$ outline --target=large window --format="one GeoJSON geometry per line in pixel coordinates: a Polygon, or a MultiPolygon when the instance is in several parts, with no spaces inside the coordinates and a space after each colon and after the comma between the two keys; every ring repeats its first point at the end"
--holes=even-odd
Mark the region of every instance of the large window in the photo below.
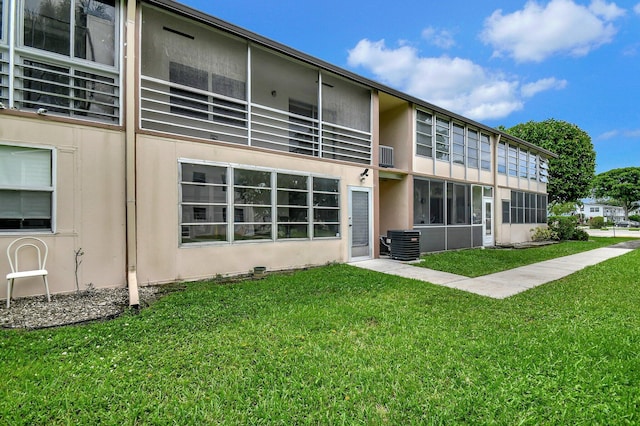
{"type": "Polygon", "coordinates": [[[470,185],[459,184],[450,182],[447,185],[447,225],[466,225],[470,224],[471,201],[470,198],[470,185]]]}
{"type": "Polygon", "coordinates": [[[23,45],[50,52],[112,66],[116,63],[116,27],[117,17],[115,0],[25,0],[23,10],[23,45]]]}
{"type": "Polygon", "coordinates": [[[277,173],[277,239],[298,238],[307,238],[309,235],[309,177],[293,174],[277,173]]]}
{"type": "Polygon", "coordinates": [[[339,180],[331,178],[313,177],[313,229],[314,237],[340,237],[340,203],[339,180]]]}
{"type": "Polygon", "coordinates": [[[527,178],[528,174],[528,159],[529,155],[528,151],[527,151],[523,149],[519,149],[519,155],[518,153],[519,158],[519,162],[518,173],[519,177],[523,178],[527,178]]]}
{"type": "Polygon", "coordinates": [[[227,171],[225,167],[198,164],[182,163],[181,168],[181,191],[182,195],[181,208],[181,234],[183,243],[215,241],[228,241],[228,208],[229,202],[228,198],[227,171]]]}
{"type": "Polygon", "coordinates": [[[7,231],[38,230],[52,230],[53,173],[53,150],[7,145],[0,145],[0,230],[7,231]]]}
{"type": "Polygon", "coordinates": [[[417,155],[428,157],[433,157],[433,117],[431,114],[418,110],[417,113],[416,138],[416,151],[417,155]]]}
{"type": "Polygon", "coordinates": [[[468,132],[468,146],[467,151],[468,163],[469,167],[478,168],[479,164],[478,159],[478,147],[479,141],[478,137],[479,133],[475,130],[469,129],[468,132]]]}
{"type": "Polygon", "coordinates": [[[499,173],[506,174],[507,172],[507,144],[503,142],[499,142],[497,150],[497,162],[498,160],[497,168],[499,173]]]}
{"type": "MultiPolygon", "coordinates": [[[[497,149],[498,173],[505,174],[516,177],[525,178],[532,180],[538,180],[544,183],[548,183],[548,160],[532,152],[504,142],[500,142],[497,149]]],[[[490,146],[487,146],[487,152],[486,156],[487,162],[487,167],[490,168],[490,146]]],[[[485,154],[483,153],[483,159],[485,154]]]]}
{"type": "MultiPolygon", "coordinates": [[[[515,224],[532,223],[546,223],[547,219],[547,196],[543,194],[539,194],[527,192],[515,191],[511,191],[510,209],[510,222],[515,224]]],[[[504,219],[509,219],[505,214],[505,201],[503,201],[503,222],[508,223],[509,221],[504,219]]]]}
{"type": "Polygon", "coordinates": [[[538,179],[537,178],[537,156],[534,154],[530,152],[529,154],[528,161],[528,175],[529,179],[534,180],[538,179]]]}
{"type": "Polygon", "coordinates": [[[1,1],[2,25],[0,29],[0,99],[7,108],[42,110],[49,114],[61,115],[101,122],[118,123],[120,118],[119,43],[119,2],[112,0],[25,0],[16,2],[17,14],[8,15],[8,2],[1,1]],[[8,37],[8,28],[17,28],[15,38],[8,37]],[[14,97],[9,96],[10,81],[14,81],[14,97]],[[7,43],[11,38],[12,46],[7,43]]]}
{"type": "Polygon", "coordinates": [[[543,183],[547,183],[549,174],[548,168],[549,168],[547,159],[541,157],[539,163],[539,175],[538,177],[539,181],[543,183]]]}
{"type": "Polygon", "coordinates": [[[485,134],[481,134],[481,168],[484,170],[491,170],[491,146],[490,139],[489,135],[485,134]]]}
{"type": "Polygon", "coordinates": [[[255,170],[234,169],[234,216],[234,240],[272,239],[272,216],[273,218],[271,172],[255,170]]]}
{"type": "Polygon", "coordinates": [[[508,172],[509,176],[518,177],[518,148],[512,145],[508,145],[508,172]]]}
{"type": "Polygon", "coordinates": [[[453,162],[459,164],[465,164],[465,127],[454,123],[453,126],[453,135],[452,158],[453,162]]]}
{"type": "Polygon", "coordinates": [[[438,225],[444,224],[444,182],[440,181],[432,180],[414,179],[414,224],[419,225],[431,224],[438,225]]]}
{"type": "Polygon", "coordinates": [[[181,162],[180,166],[181,176],[181,240],[183,244],[189,243],[222,241],[307,239],[340,236],[340,185],[338,179],[259,169],[181,162]]]}
{"type": "Polygon", "coordinates": [[[449,161],[450,157],[450,124],[448,120],[438,117],[436,119],[436,158],[440,160],[449,161]]]}

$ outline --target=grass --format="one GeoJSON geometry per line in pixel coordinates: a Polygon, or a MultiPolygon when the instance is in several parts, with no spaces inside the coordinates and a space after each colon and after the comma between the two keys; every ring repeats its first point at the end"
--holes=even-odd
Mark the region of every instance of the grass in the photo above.
{"type": "Polygon", "coordinates": [[[615,238],[601,237],[590,237],[589,241],[568,241],[557,244],[524,249],[490,249],[486,250],[476,249],[443,252],[431,254],[422,257],[421,261],[416,266],[452,273],[469,277],[477,277],[559,257],[608,246],[618,242],[633,240],[634,238],[619,237],[615,238]]]}
{"type": "Polygon", "coordinates": [[[5,424],[107,424],[111,425],[216,424],[594,424],[635,424],[640,423],[640,249],[504,300],[495,300],[417,281],[389,276],[345,265],[334,265],[288,274],[275,274],[261,280],[222,285],[210,281],[188,285],[186,290],[169,295],[137,315],[129,314],[110,322],[36,331],[0,330],[0,416],[5,424]]]}

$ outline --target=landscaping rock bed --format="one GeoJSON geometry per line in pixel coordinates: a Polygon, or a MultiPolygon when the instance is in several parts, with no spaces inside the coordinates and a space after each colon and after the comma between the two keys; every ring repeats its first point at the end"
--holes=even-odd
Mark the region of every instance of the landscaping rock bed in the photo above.
{"type": "MultiPolygon", "coordinates": [[[[0,311],[0,326],[4,328],[23,328],[32,329],[53,327],[74,324],[79,324],[91,321],[111,319],[120,315],[129,308],[128,297],[128,288],[113,288],[82,291],[75,293],[51,295],[51,302],[47,301],[46,296],[41,296],[18,298],[11,301],[11,306],[7,310],[5,300],[1,300],[0,311]]],[[[139,288],[140,307],[146,306],[161,295],[160,287],[149,286],[139,288]]]]}

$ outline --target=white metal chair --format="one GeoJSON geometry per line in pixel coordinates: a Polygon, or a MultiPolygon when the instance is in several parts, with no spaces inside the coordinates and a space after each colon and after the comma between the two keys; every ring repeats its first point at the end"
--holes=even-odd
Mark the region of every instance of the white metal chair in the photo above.
{"type": "Polygon", "coordinates": [[[48,248],[44,241],[34,237],[23,237],[15,240],[7,247],[7,256],[9,260],[11,271],[6,277],[7,281],[7,308],[10,308],[10,301],[12,296],[14,280],[20,278],[25,278],[29,277],[42,276],[44,283],[48,301],[51,302],[47,278],[48,272],[45,268],[48,254],[48,248]],[[38,269],[20,270],[20,261],[21,251],[24,261],[24,257],[27,252],[31,252],[37,254],[37,262],[38,269]]]}

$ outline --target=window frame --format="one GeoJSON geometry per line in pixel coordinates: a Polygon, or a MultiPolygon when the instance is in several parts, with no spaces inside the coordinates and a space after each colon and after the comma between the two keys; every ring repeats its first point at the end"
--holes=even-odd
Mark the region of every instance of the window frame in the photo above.
{"type": "MultiPolygon", "coordinates": [[[[502,200],[503,209],[506,202],[510,203],[510,224],[538,224],[547,223],[547,211],[548,195],[544,194],[526,191],[521,191],[511,190],[510,200],[502,200]]],[[[505,212],[503,211],[503,223],[507,223],[505,220],[505,212]]]]}
{"type": "Polygon", "coordinates": [[[178,227],[179,231],[178,242],[178,247],[208,246],[212,245],[278,242],[289,241],[307,241],[331,239],[342,239],[342,180],[338,177],[299,171],[238,164],[215,162],[185,158],[178,158],[178,227]],[[204,241],[184,241],[184,226],[191,226],[183,220],[183,205],[191,205],[195,203],[184,201],[182,168],[184,164],[220,168],[225,170],[227,195],[224,207],[226,211],[226,238],[222,240],[211,239],[204,241]],[[282,238],[278,234],[278,227],[289,223],[278,219],[278,208],[285,206],[278,203],[278,191],[282,190],[291,191],[278,186],[278,174],[283,175],[293,175],[306,178],[307,190],[294,192],[306,192],[307,205],[290,207],[307,209],[307,222],[293,223],[297,225],[304,224],[307,228],[307,237],[282,238]],[[253,220],[244,220],[236,221],[237,209],[254,205],[245,203],[238,203],[235,199],[236,189],[244,189],[248,188],[270,190],[270,204],[254,204],[260,208],[267,208],[271,210],[271,219],[267,222],[257,222],[253,220]],[[236,226],[245,224],[251,226],[264,223],[270,225],[270,234],[269,238],[244,239],[236,238],[235,232],[236,226]],[[321,223],[314,218],[317,209],[326,210],[334,210],[338,212],[336,222],[322,222],[338,229],[335,235],[317,235],[316,226],[321,223]],[[269,177],[269,183],[264,185],[236,185],[236,173],[240,170],[267,173],[269,177]],[[314,204],[314,197],[315,193],[324,193],[335,195],[337,202],[337,206],[319,206],[314,204]],[[314,179],[326,179],[335,181],[336,192],[314,190],[314,179]]]}
{"type": "Polygon", "coordinates": [[[416,155],[419,156],[429,158],[433,158],[433,154],[434,128],[435,130],[434,122],[434,118],[433,114],[416,108],[416,155]],[[420,122],[421,124],[430,128],[430,132],[428,133],[420,131],[420,122]],[[421,142],[421,135],[425,139],[421,142]],[[421,120],[421,114],[425,118],[421,120]],[[428,118],[429,122],[426,122],[428,118]]]}
{"type": "Polygon", "coordinates": [[[476,169],[480,168],[480,161],[481,149],[480,145],[481,141],[481,133],[477,129],[467,128],[467,163],[468,167],[476,169]],[[473,133],[475,136],[471,137],[473,133]]]}
{"type": "Polygon", "coordinates": [[[453,122],[451,126],[450,125],[451,131],[450,132],[452,136],[451,141],[451,160],[452,164],[457,164],[465,166],[466,162],[466,147],[467,143],[466,138],[466,126],[457,122],[453,122]]]}
{"type": "Polygon", "coordinates": [[[518,177],[518,150],[517,146],[508,143],[507,148],[507,172],[508,176],[513,177],[518,177]]]}
{"type": "Polygon", "coordinates": [[[480,168],[483,170],[491,170],[492,157],[491,156],[491,140],[490,135],[480,132],[480,168]]]}
{"type": "Polygon", "coordinates": [[[0,141],[0,146],[5,146],[32,149],[45,150],[50,152],[50,173],[51,185],[46,187],[20,187],[0,186],[0,190],[32,191],[35,192],[46,192],[50,194],[50,212],[51,210],[50,226],[46,228],[14,229],[0,229],[0,235],[31,234],[56,234],[57,214],[57,150],[55,147],[35,144],[28,144],[0,141]]]}
{"type": "MultiPolygon", "coordinates": [[[[30,111],[44,108],[49,115],[119,126],[123,119],[123,67],[121,42],[123,35],[124,8],[121,1],[115,0],[112,9],[110,3],[105,21],[110,22],[107,40],[113,39],[113,44],[109,43],[108,57],[100,54],[104,51],[97,48],[98,55],[92,60],[82,56],[90,56],[87,50],[83,53],[85,30],[92,23],[81,21],[84,26],[76,25],[76,15],[79,9],[79,0],[68,2],[69,11],[68,36],[68,52],[56,53],[55,48],[48,50],[43,46],[38,47],[36,42],[32,47],[25,42],[25,1],[18,2],[2,0],[3,13],[2,38],[0,42],[0,54],[2,58],[0,74],[0,98],[7,108],[30,111]],[[16,35],[10,38],[10,32],[16,35]]],[[[87,16],[93,16],[100,20],[101,16],[90,12],[87,16]]],[[[33,20],[29,28],[35,28],[33,20]]]]}
{"type": "Polygon", "coordinates": [[[508,160],[507,162],[508,154],[508,144],[502,141],[498,143],[497,150],[497,173],[502,174],[508,175],[508,160]]]}
{"type": "Polygon", "coordinates": [[[75,46],[78,27],[76,20],[76,9],[80,0],[69,0],[69,29],[68,33],[69,37],[69,53],[58,53],[54,51],[28,45],[25,42],[26,29],[25,20],[25,10],[26,0],[22,0],[16,7],[16,26],[18,30],[18,34],[16,38],[16,47],[27,52],[37,52],[37,57],[61,58],[64,63],[72,63],[83,64],[87,66],[118,71],[121,66],[121,45],[123,14],[124,9],[120,0],[114,0],[113,29],[114,33],[113,52],[113,64],[107,64],[76,56],[75,46]]]}
{"type": "Polygon", "coordinates": [[[542,183],[548,183],[549,179],[549,163],[548,159],[541,156],[539,157],[538,168],[538,181],[542,183]]]}
{"type": "Polygon", "coordinates": [[[434,125],[435,129],[435,157],[437,160],[449,162],[451,161],[451,120],[447,118],[446,119],[440,116],[436,116],[434,125]],[[442,124],[446,123],[446,127],[442,124]],[[444,131],[446,128],[446,134],[444,131]]]}

